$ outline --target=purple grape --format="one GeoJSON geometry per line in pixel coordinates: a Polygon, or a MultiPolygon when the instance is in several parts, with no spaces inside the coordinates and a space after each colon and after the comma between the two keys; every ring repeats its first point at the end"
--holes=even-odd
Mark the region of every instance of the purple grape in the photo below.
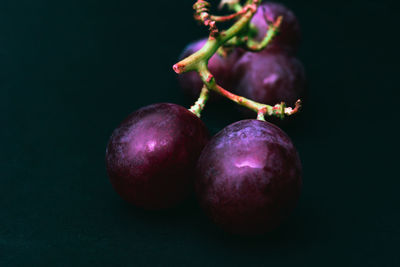
{"type": "Polygon", "coordinates": [[[258,102],[271,105],[277,104],[283,101],[289,106],[293,106],[297,100],[304,96],[305,86],[305,79],[304,68],[299,60],[286,54],[278,53],[258,53],[246,52],[237,63],[235,67],[236,81],[235,92],[240,95],[258,102]]]}
{"type": "Polygon", "coordinates": [[[106,166],[111,183],[118,194],[125,200],[135,205],[148,209],[158,209],[171,207],[179,203],[191,194],[194,189],[193,183],[195,166],[202,149],[208,141],[208,132],[201,120],[188,110],[178,105],[166,103],[161,103],[144,107],[131,114],[115,129],[109,141],[106,153],[106,166]]]}
{"type": "Polygon", "coordinates": [[[227,232],[244,235],[260,235],[275,229],[282,221],[288,217],[296,205],[301,191],[301,163],[297,152],[288,136],[278,127],[267,122],[256,120],[244,120],[229,125],[212,138],[203,151],[199,159],[196,170],[196,191],[199,202],[207,215],[218,225],[227,232]]]}
{"type": "MultiPolygon", "coordinates": [[[[225,89],[230,90],[232,86],[232,67],[240,57],[243,52],[239,49],[234,49],[224,58],[216,53],[211,57],[208,63],[209,70],[214,76],[218,84],[222,86],[225,89]]],[[[200,77],[196,72],[192,71],[192,72],[185,73],[178,75],[178,80],[183,91],[187,96],[193,99],[197,99],[199,97],[203,84],[203,83],[200,77]]],[[[186,58],[188,56],[200,50],[207,41],[207,39],[202,39],[188,45],[181,54],[180,59],[186,58]]],[[[217,95],[213,92],[210,92],[213,94],[213,99],[217,95]]]]}
{"type": "Polygon", "coordinates": [[[285,51],[289,53],[294,53],[298,50],[300,43],[301,38],[300,27],[297,19],[293,12],[283,5],[277,3],[268,2],[261,4],[256,13],[252,18],[251,23],[257,27],[258,31],[255,39],[258,41],[261,41],[265,35],[269,27],[266,21],[275,22],[279,16],[283,16],[283,20],[280,29],[279,34],[275,36],[271,43],[267,47],[266,51],[285,51]]]}

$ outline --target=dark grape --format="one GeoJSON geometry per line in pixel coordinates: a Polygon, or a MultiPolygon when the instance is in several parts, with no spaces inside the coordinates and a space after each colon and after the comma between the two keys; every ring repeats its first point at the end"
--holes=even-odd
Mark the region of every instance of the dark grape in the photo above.
{"type": "Polygon", "coordinates": [[[137,206],[149,209],[158,209],[171,207],[181,202],[193,192],[194,171],[196,163],[201,151],[208,140],[208,133],[205,126],[199,118],[185,108],[178,105],[166,103],[161,103],[144,107],[131,114],[114,131],[109,141],[106,153],[106,167],[111,182],[117,193],[125,200],[137,206]]]}
{"type": "Polygon", "coordinates": [[[196,193],[201,206],[209,217],[225,231],[243,235],[259,235],[275,229],[283,220],[287,218],[294,208],[298,200],[301,189],[301,163],[297,152],[288,136],[278,127],[267,122],[256,120],[244,120],[229,125],[212,138],[203,151],[197,164],[196,193]]]}
{"type": "MultiPolygon", "coordinates": [[[[218,84],[224,88],[230,90],[232,86],[232,67],[240,57],[243,52],[239,49],[234,49],[228,53],[226,57],[223,57],[216,53],[211,57],[208,63],[209,70],[214,76],[218,84]]],[[[192,72],[185,73],[178,75],[178,80],[183,91],[187,96],[193,99],[197,99],[199,97],[203,84],[203,83],[200,77],[196,72],[192,71],[192,72]]],[[[206,43],[207,39],[202,39],[188,45],[181,54],[180,59],[185,58],[201,49],[205,43],[206,43]]],[[[215,100],[215,93],[211,92],[215,100]]]]}
{"type": "Polygon", "coordinates": [[[280,53],[258,53],[246,52],[237,63],[235,67],[236,81],[235,92],[240,95],[258,102],[271,105],[277,104],[283,101],[289,106],[293,106],[297,100],[304,96],[305,86],[305,76],[303,66],[299,60],[294,57],[280,53]]]}
{"type": "Polygon", "coordinates": [[[258,30],[255,40],[261,41],[265,35],[269,27],[266,21],[274,22],[279,16],[283,16],[283,20],[278,34],[267,47],[266,51],[271,51],[276,50],[281,51],[285,51],[289,53],[295,53],[298,49],[300,44],[301,36],[300,27],[297,19],[293,12],[283,5],[277,3],[267,2],[260,5],[256,13],[252,18],[251,23],[255,25],[258,30]]]}

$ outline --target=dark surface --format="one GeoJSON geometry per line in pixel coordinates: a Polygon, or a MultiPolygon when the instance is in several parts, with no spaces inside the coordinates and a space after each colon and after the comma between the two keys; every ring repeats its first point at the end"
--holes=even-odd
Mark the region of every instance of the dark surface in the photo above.
{"type": "MultiPolygon", "coordinates": [[[[298,16],[303,32],[303,42],[299,56],[305,66],[309,83],[308,103],[295,126],[287,130],[298,150],[303,164],[303,190],[300,203],[290,221],[269,236],[258,239],[242,239],[222,234],[205,218],[193,202],[171,212],[144,212],[123,202],[114,191],[106,175],[104,158],[107,141],[114,128],[135,109],[156,102],[171,102],[188,105],[181,96],[172,67],[176,58],[187,43],[204,35],[206,31],[192,20],[192,1],[91,1],[87,0],[57,1],[9,1],[0,2],[0,119],[1,123],[0,140],[0,266],[299,266],[399,266],[400,223],[397,133],[398,113],[398,9],[394,1],[284,1],[298,16]]],[[[236,120],[233,105],[209,105],[203,115],[204,121],[213,133],[236,120]]]]}

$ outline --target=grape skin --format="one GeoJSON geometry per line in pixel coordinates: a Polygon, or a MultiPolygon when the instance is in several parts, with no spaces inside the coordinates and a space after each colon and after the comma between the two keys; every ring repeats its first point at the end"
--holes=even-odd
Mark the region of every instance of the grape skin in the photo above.
{"type": "Polygon", "coordinates": [[[246,52],[235,66],[234,70],[236,78],[235,83],[234,92],[240,95],[258,102],[270,105],[274,105],[283,101],[289,106],[293,106],[297,100],[303,98],[305,91],[305,87],[306,83],[305,78],[304,68],[301,62],[294,57],[280,53],[260,53],[246,52]]]}
{"type": "Polygon", "coordinates": [[[178,204],[188,197],[193,191],[194,171],[196,163],[201,151],[209,139],[208,131],[201,120],[185,108],[178,105],[166,103],[161,103],[144,107],[131,114],[114,131],[109,141],[106,152],[106,166],[111,183],[118,194],[129,203],[148,209],[159,209],[172,207],[178,204]]]}
{"type": "Polygon", "coordinates": [[[199,159],[196,170],[196,192],[200,205],[211,220],[227,232],[243,235],[259,235],[273,230],[292,212],[298,200],[301,189],[301,163],[297,152],[288,136],[276,126],[267,122],[256,120],[244,120],[229,125],[212,138],[203,151],[199,159]]]}
{"type": "Polygon", "coordinates": [[[252,18],[251,22],[258,30],[254,40],[261,41],[267,33],[269,27],[266,21],[266,19],[271,22],[275,22],[279,16],[283,16],[283,19],[279,29],[279,33],[274,38],[264,51],[276,51],[285,52],[291,54],[295,54],[298,50],[301,40],[301,35],[299,23],[296,17],[293,12],[283,5],[277,3],[267,2],[260,5],[256,13],[252,18]]]}

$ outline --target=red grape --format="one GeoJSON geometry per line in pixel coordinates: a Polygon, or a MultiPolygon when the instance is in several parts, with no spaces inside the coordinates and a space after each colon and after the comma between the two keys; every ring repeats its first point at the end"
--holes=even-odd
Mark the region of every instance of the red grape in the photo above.
{"type": "Polygon", "coordinates": [[[299,60],[293,57],[280,53],[258,53],[246,52],[237,63],[235,67],[236,81],[235,92],[245,97],[264,104],[274,105],[283,101],[289,106],[293,106],[297,100],[303,97],[305,88],[305,76],[303,66],[299,60]]]}
{"type": "MultiPolygon", "coordinates": [[[[232,68],[233,64],[237,61],[243,52],[239,49],[235,49],[229,52],[225,58],[216,53],[211,57],[208,63],[209,70],[214,76],[218,84],[228,90],[232,87],[232,68]]],[[[182,89],[185,94],[193,99],[197,99],[199,97],[203,84],[203,83],[198,73],[193,71],[181,74],[178,76],[178,80],[182,89]]],[[[207,39],[202,39],[188,45],[181,54],[180,59],[182,59],[196,52],[202,48],[205,43],[206,43],[207,39]]],[[[211,92],[215,98],[214,92],[211,92]]]]}
{"type": "Polygon", "coordinates": [[[300,27],[297,19],[293,12],[283,5],[276,3],[267,2],[262,4],[261,4],[256,13],[252,18],[251,23],[255,25],[258,30],[255,40],[261,41],[265,35],[269,27],[266,21],[275,22],[279,16],[283,16],[283,18],[278,35],[274,37],[274,38],[265,51],[279,50],[277,51],[285,51],[291,53],[295,53],[298,49],[300,42],[301,38],[300,27]]]}
{"type": "Polygon", "coordinates": [[[200,204],[206,213],[215,223],[228,232],[245,235],[254,235],[266,233],[277,227],[293,210],[298,200],[301,189],[301,163],[297,152],[288,136],[278,127],[267,122],[256,120],[244,120],[229,125],[212,138],[203,151],[197,164],[196,191],[200,204]]]}
{"type": "Polygon", "coordinates": [[[114,131],[109,141],[106,153],[106,164],[108,175],[115,190],[125,200],[135,205],[149,209],[157,209],[171,207],[179,203],[193,192],[194,173],[196,162],[203,148],[208,140],[208,132],[201,120],[188,110],[178,105],[166,103],[161,103],[144,107],[131,114],[114,131]]]}

